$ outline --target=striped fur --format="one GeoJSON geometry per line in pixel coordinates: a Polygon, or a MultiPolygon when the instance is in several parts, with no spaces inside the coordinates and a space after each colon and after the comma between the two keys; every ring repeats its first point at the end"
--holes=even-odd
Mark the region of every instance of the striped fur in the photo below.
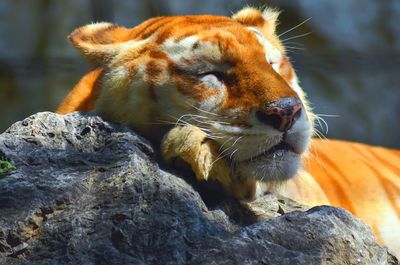
{"type": "Polygon", "coordinates": [[[327,147],[321,142],[315,142],[317,150],[323,149],[324,153],[316,150],[316,157],[317,161],[310,160],[306,165],[309,172],[313,175],[324,191],[332,205],[336,205],[347,209],[357,216],[366,221],[370,225],[381,242],[386,242],[393,252],[399,256],[400,250],[400,151],[386,148],[370,146],[357,143],[347,143],[339,141],[331,141],[327,147]],[[318,163],[318,157],[324,156],[322,163],[318,163]]]}
{"type": "Polygon", "coordinates": [[[109,119],[127,124],[157,144],[165,133],[175,125],[194,126],[202,136],[184,138],[185,130],[174,131],[167,140],[165,158],[177,150],[192,166],[199,180],[206,180],[209,175],[224,175],[219,180],[228,191],[241,199],[252,199],[267,191],[275,190],[286,180],[291,179],[280,192],[309,205],[328,204],[344,207],[370,224],[377,236],[397,253],[400,253],[399,241],[394,238],[400,238],[399,209],[399,170],[400,160],[398,151],[345,142],[329,140],[324,141],[314,140],[309,153],[308,149],[314,126],[314,116],[308,104],[305,93],[300,86],[284,47],[275,33],[279,12],[269,9],[262,11],[246,7],[231,18],[211,15],[156,17],[130,29],[107,23],[90,24],[76,30],[68,37],[73,45],[88,59],[96,63],[98,67],[83,77],[61,104],[57,111],[63,114],[78,110],[85,111],[94,111],[109,119]],[[303,110],[291,129],[286,132],[279,131],[257,119],[255,112],[268,104],[287,97],[301,99],[303,110]],[[272,148],[284,140],[292,147],[291,151],[279,152],[272,148]],[[229,174],[221,173],[222,163],[230,168],[229,174]],[[305,168],[301,170],[301,160],[305,160],[305,168]],[[208,153],[213,154],[214,160],[209,160],[208,153]]]}

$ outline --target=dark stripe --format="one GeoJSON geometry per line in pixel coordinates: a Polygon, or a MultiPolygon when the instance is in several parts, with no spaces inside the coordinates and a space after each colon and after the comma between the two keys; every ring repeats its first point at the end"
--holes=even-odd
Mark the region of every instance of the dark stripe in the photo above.
{"type": "Polygon", "coordinates": [[[400,189],[396,187],[396,185],[386,178],[386,176],[380,173],[380,171],[375,168],[371,165],[370,164],[366,164],[375,174],[377,178],[380,182],[386,193],[389,198],[389,201],[395,211],[398,217],[399,215],[400,217],[400,205],[396,205],[396,201],[398,201],[400,197],[400,189]]]}
{"type": "MultiPolygon", "coordinates": [[[[334,206],[339,206],[345,208],[354,214],[356,214],[354,206],[352,204],[351,200],[344,190],[348,189],[347,187],[343,187],[342,180],[344,180],[348,185],[344,186],[350,186],[348,181],[346,175],[341,172],[337,167],[334,162],[324,154],[320,153],[321,154],[317,154],[322,157],[322,161],[327,163],[329,166],[329,168],[323,167],[323,170],[327,176],[329,181],[324,182],[330,184],[335,192],[337,196],[329,196],[329,193],[325,192],[326,196],[327,196],[329,201],[332,202],[338,200],[340,204],[334,206]],[[337,180],[336,175],[343,177],[337,180]],[[335,174],[331,171],[336,171],[337,174],[335,174]],[[336,200],[332,200],[333,197],[336,200]]],[[[326,190],[327,187],[320,185],[323,190],[326,190]]]]}
{"type": "MultiPolygon", "coordinates": [[[[339,201],[339,205],[332,205],[334,206],[338,206],[346,209],[351,212],[351,213],[356,214],[355,208],[352,203],[351,198],[345,193],[347,192],[343,191],[348,189],[342,185],[340,181],[341,180],[336,180],[335,175],[335,174],[329,172],[331,171],[326,170],[325,173],[328,176],[330,185],[334,186],[329,188],[331,188],[335,191],[335,195],[337,195],[333,197],[337,200],[332,200],[333,196],[329,196],[329,193],[324,192],[328,199],[330,203],[334,202],[335,201],[339,201]]],[[[324,190],[324,187],[320,185],[323,190],[324,190]]]]}
{"type": "MultiPolygon", "coordinates": [[[[368,154],[371,154],[374,158],[387,167],[396,174],[399,174],[400,172],[400,167],[397,166],[391,163],[389,160],[382,158],[382,155],[378,153],[378,151],[373,147],[369,147],[368,150],[369,151],[368,154]]],[[[362,156],[368,161],[372,163],[376,162],[365,154],[365,150],[367,149],[364,149],[357,145],[351,145],[351,146],[356,152],[362,156]]],[[[386,152],[390,152],[391,154],[395,154],[393,151],[393,150],[388,149],[390,150],[383,150],[386,152]]],[[[399,161],[400,163],[400,158],[399,161]]]]}
{"type": "Polygon", "coordinates": [[[134,28],[133,27],[132,33],[134,36],[132,37],[138,38],[142,36],[145,32],[150,30],[150,31],[154,32],[153,31],[158,28],[159,24],[167,18],[165,17],[157,17],[150,20],[146,21],[139,25],[134,28]]]}
{"type": "Polygon", "coordinates": [[[319,153],[319,156],[323,156],[323,161],[327,164],[333,169],[335,170],[337,174],[341,176],[344,181],[349,185],[351,184],[346,174],[340,170],[340,168],[336,165],[337,163],[328,156],[322,153],[319,153]]]}
{"type": "MultiPolygon", "coordinates": [[[[379,162],[380,162],[391,169],[393,171],[398,174],[400,171],[400,167],[393,164],[388,160],[383,159],[382,157],[378,155],[378,153],[374,150],[372,148],[371,153],[379,162]]],[[[393,152],[391,152],[391,154],[396,154],[393,152]]],[[[389,152],[391,151],[387,150],[385,150],[389,152]]],[[[400,157],[399,159],[399,164],[400,162],[400,157]]]]}

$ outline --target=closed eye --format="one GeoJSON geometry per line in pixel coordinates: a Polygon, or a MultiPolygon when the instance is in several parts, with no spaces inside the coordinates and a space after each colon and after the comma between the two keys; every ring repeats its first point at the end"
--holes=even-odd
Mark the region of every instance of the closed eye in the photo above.
{"type": "Polygon", "coordinates": [[[197,74],[198,77],[203,77],[208,75],[212,75],[216,77],[218,80],[223,81],[227,78],[225,77],[227,77],[225,72],[219,71],[208,71],[206,72],[202,72],[197,74]]]}

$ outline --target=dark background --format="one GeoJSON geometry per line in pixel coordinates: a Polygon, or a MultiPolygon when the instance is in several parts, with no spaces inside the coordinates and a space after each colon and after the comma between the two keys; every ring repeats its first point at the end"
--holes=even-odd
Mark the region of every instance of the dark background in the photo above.
{"type": "Polygon", "coordinates": [[[75,0],[0,0],[0,133],[14,122],[38,111],[53,110],[74,84],[89,67],[66,40],[66,36],[75,28],[91,22],[108,21],[131,27],[152,16],[161,15],[206,13],[229,15],[246,5],[279,7],[282,11],[279,32],[283,32],[307,19],[311,18],[306,24],[284,35],[283,39],[311,32],[309,35],[289,40],[290,54],[304,89],[308,94],[317,114],[335,115],[335,117],[324,117],[329,125],[328,137],[354,140],[374,144],[400,148],[400,0],[295,0],[247,1],[237,0],[225,1],[217,0],[75,0]]]}

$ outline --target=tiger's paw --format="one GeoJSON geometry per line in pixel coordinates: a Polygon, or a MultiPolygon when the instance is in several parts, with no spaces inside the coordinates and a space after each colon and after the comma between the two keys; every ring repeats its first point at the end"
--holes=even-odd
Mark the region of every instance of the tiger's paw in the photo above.
{"type": "Polygon", "coordinates": [[[171,164],[175,159],[180,159],[189,164],[194,173],[198,181],[214,180],[220,183],[227,193],[240,200],[253,200],[256,196],[256,181],[252,179],[240,177],[236,176],[234,170],[232,170],[229,161],[221,156],[219,152],[220,146],[215,142],[207,138],[207,134],[197,127],[189,125],[175,127],[168,132],[164,137],[161,146],[162,155],[167,164],[171,164]]]}
{"type": "Polygon", "coordinates": [[[169,164],[178,158],[190,165],[195,174],[198,181],[205,181],[209,179],[210,173],[212,171],[213,163],[216,159],[218,155],[214,152],[213,143],[207,139],[207,135],[197,127],[193,126],[178,126],[169,131],[164,137],[162,142],[161,149],[164,160],[169,164]]]}

